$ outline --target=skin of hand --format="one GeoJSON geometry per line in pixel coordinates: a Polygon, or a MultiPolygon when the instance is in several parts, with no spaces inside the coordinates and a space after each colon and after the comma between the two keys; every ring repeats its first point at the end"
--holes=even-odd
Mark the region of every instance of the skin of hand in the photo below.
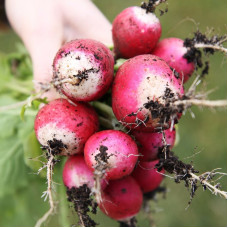
{"type": "MultiPolygon", "coordinates": [[[[8,18],[13,28],[20,37],[24,43],[31,56],[33,67],[34,81],[36,82],[49,83],[52,79],[52,63],[55,55],[62,44],[73,39],[86,38],[97,40],[107,45],[112,45],[111,24],[93,3],[89,0],[20,0],[6,0],[6,10],[8,18]]],[[[42,96],[46,97],[50,100],[57,98],[61,96],[53,89],[42,96]]],[[[35,83],[35,89],[38,91],[40,87],[38,83],[35,83]]]]}

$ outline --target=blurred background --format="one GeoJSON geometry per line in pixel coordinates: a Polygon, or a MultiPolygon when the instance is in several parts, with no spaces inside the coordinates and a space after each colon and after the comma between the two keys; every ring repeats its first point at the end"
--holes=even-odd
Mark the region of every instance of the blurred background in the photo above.
{"type": "MultiPolygon", "coordinates": [[[[182,227],[189,226],[226,226],[227,222],[227,202],[223,198],[211,194],[208,190],[204,192],[201,187],[198,189],[194,198],[190,206],[186,209],[191,195],[183,183],[175,184],[173,180],[169,178],[165,178],[162,186],[166,186],[168,191],[164,199],[160,194],[157,198],[157,202],[151,201],[151,212],[149,217],[145,213],[141,213],[137,216],[138,226],[163,226],[167,227],[172,226],[182,227]]],[[[195,107],[192,110],[196,117],[194,120],[188,112],[182,118],[178,126],[180,140],[178,144],[173,150],[184,162],[189,162],[193,161],[194,167],[202,173],[217,168],[222,168],[222,172],[226,173],[227,165],[227,149],[226,138],[227,140],[226,118],[227,114],[225,109],[210,110],[206,108],[202,109],[195,107]]],[[[181,38],[192,37],[198,26],[201,32],[205,32],[210,29],[214,29],[213,34],[223,35],[227,33],[227,2],[224,0],[217,1],[211,0],[193,0],[183,1],[168,0],[168,13],[159,17],[159,11],[156,12],[161,22],[163,31],[161,39],[167,37],[177,37],[181,38]]],[[[22,167],[26,180],[20,180],[24,184],[19,184],[12,190],[5,182],[2,194],[0,188],[0,226],[34,226],[35,222],[45,213],[48,208],[48,204],[41,199],[41,195],[45,188],[45,179],[32,173],[28,167],[22,167]]],[[[215,89],[213,93],[209,95],[209,99],[226,99],[227,81],[227,76],[226,68],[227,60],[223,53],[217,53],[209,57],[210,65],[209,75],[207,75],[203,83],[208,90],[215,89]]],[[[56,215],[51,217],[45,225],[48,226],[70,226],[76,223],[77,220],[72,208],[70,209],[65,197],[65,189],[62,185],[61,176],[61,168],[62,164],[59,164],[55,171],[55,182],[60,183],[57,187],[59,206],[56,215]]],[[[10,28],[7,24],[4,15],[3,4],[1,4],[0,23],[0,53],[5,55],[13,52],[17,52],[16,45],[21,42],[17,36],[10,28]]],[[[117,14],[127,7],[135,5],[140,5],[141,1],[135,0],[94,0],[93,2],[97,5],[107,18],[112,22],[117,14]]],[[[100,213],[94,219],[101,226],[118,226],[119,224],[100,213]]],[[[223,189],[226,190],[227,183],[225,177],[220,180],[223,189]]],[[[0,144],[0,165],[4,148],[0,144]]],[[[194,76],[187,83],[186,88],[192,83],[194,76]]],[[[159,8],[163,9],[167,6],[165,4],[159,8]]],[[[1,189],[3,184],[0,184],[1,189]]]]}

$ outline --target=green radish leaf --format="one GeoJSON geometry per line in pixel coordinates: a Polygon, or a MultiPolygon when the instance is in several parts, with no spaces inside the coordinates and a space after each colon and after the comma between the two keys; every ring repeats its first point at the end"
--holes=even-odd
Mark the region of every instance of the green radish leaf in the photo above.
{"type": "Polygon", "coordinates": [[[44,98],[38,98],[32,101],[32,105],[34,109],[38,109],[41,103],[46,104],[48,103],[48,101],[46,97],[44,98]]]}
{"type": "Polygon", "coordinates": [[[19,124],[18,123],[18,118],[13,117],[15,116],[12,116],[8,115],[10,116],[0,114],[0,124],[1,128],[0,135],[0,139],[5,140],[9,137],[10,137],[14,134],[16,133],[15,125],[19,124]]]}
{"type": "MultiPolygon", "coordinates": [[[[21,120],[24,121],[24,119],[25,111],[30,108],[32,108],[34,110],[38,110],[41,103],[47,104],[48,103],[47,98],[38,98],[34,100],[30,101],[29,100],[27,97],[28,103],[22,106],[20,114],[21,120]]],[[[31,98],[32,100],[32,96],[30,96],[31,98]]]]}
{"type": "Polygon", "coordinates": [[[114,50],[114,46],[112,45],[111,45],[107,47],[110,49],[108,50],[113,51],[114,50]]]}
{"type": "Polygon", "coordinates": [[[18,100],[22,100],[26,99],[27,96],[31,94],[31,90],[33,89],[32,76],[33,75],[32,70],[32,66],[30,58],[28,54],[25,50],[24,51],[21,44],[20,49],[21,50],[14,53],[8,54],[7,55],[0,52],[0,94],[8,94],[12,97],[16,98],[18,100]]]}
{"type": "MultiPolygon", "coordinates": [[[[13,194],[19,189],[28,185],[28,180],[29,171],[25,164],[24,159],[23,142],[27,137],[33,130],[34,121],[35,113],[31,113],[31,115],[25,116],[25,120],[23,123],[20,118],[20,109],[13,109],[0,112],[0,124],[1,128],[0,137],[0,143],[1,147],[0,152],[0,197],[6,194],[13,194]]],[[[6,95],[0,97],[0,107],[18,102],[11,97],[6,95]]]]}
{"type": "Polygon", "coordinates": [[[18,139],[14,136],[10,136],[12,137],[8,137],[6,140],[1,139],[0,142],[1,145],[0,156],[0,197],[4,196],[6,194],[13,193],[17,191],[17,189],[24,187],[28,185],[27,176],[28,171],[24,163],[23,149],[22,145],[18,139]]]}
{"type": "Polygon", "coordinates": [[[42,193],[46,187],[46,184],[44,180],[39,178],[36,175],[30,174],[28,180],[29,184],[30,185],[19,190],[14,194],[6,195],[0,199],[1,205],[0,209],[1,219],[0,224],[4,227],[33,227],[38,219],[48,210],[49,206],[47,202],[44,202],[41,196],[42,193]]]}
{"type": "Polygon", "coordinates": [[[20,117],[23,122],[24,120],[24,116],[26,109],[26,105],[23,105],[21,109],[20,117]]]}
{"type": "MultiPolygon", "coordinates": [[[[47,162],[43,155],[44,154],[41,148],[41,146],[36,138],[35,132],[33,130],[24,141],[23,143],[24,155],[24,160],[26,165],[34,171],[34,173],[37,173],[38,171],[43,165],[42,163],[46,163],[47,162]]],[[[40,173],[39,175],[42,177],[46,177],[46,169],[43,169],[40,173]]]]}
{"type": "Polygon", "coordinates": [[[114,66],[114,72],[116,72],[122,64],[126,61],[127,61],[127,59],[123,59],[121,58],[117,60],[115,65],[114,66]]]}

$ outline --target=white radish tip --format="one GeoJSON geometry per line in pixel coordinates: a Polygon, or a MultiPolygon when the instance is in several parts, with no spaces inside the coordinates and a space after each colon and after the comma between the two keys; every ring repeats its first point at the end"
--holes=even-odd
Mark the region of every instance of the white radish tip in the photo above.
{"type": "Polygon", "coordinates": [[[57,74],[57,80],[72,79],[72,83],[65,82],[62,86],[63,90],[70,96],[80,98],[80,99],[94,94],[97,92],[97,88],[100,82],[102,76],[101,71],[99,67],[99,63],[95,62],[94,55],[77,51],[72,51],[66,56],[58,60],[55,67],[57,74]]]}
{"type": "Polygon", "coordinates": [[[64,145],[68,148],[59,148],[62,150],[61,154],[67,155],[71,155],[80,152],[79,150],[80,150],[79,146],[80,142],[76,135],[69,130],[60,128],[53,123],[49,123],[44,126],[39,128],[37,132],[38,134],[38,139],[41,145],[48,147],[48,141],[53,141],[53,139],[55,139],[61,141],[63,145],[64,145]]]}
{"type": "Polygon", "coordinates": [[[153,24],[160,23],[158,18],[154,15],[156,14],[150,13],[146,13],[146,10],[141,8],[142,7],[134,7],[133,10],[135,15],[137,19],[144,23],[148,25],[149,24],[153,24]]]}

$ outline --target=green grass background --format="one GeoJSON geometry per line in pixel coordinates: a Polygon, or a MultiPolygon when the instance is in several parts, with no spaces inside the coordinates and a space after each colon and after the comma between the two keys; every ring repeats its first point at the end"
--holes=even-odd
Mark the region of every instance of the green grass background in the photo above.
{"type": "MultiPolygon", "coordinates": [[[[207,109],[192,108],[197,118],[193,119],[188,112],[180,121],[179,126],[180,142],[174,149],[177,155],[185,161],[189,162],[193,160],[195,168],[202,172],[208,171],[219,167],[226,173],[227,161],[227,148],[226,141],[227,137],[226,124],[226,110],[220,109],[214,111],[207,109]],[[184,159],[200,151],[202,152],[190,159],[184,159]]],[[[189,198],[189,193],[183,183],[179,184],[175,184],[171,178],[165,178],[163,185],[167,186],[168,190],[166,198],[158,197],[158,202],[151,202],[152,216],[155,226],[226,226],[227,222],[227,205],[226,200],[218,196],[212,195],[209,191],[203,192],[202,188],[199,189],[189,208],[185,210],[188,204],[189,198]]],[[[196,23],[203,33],[212,27],[214,30],[214,34],[224,35],[227,31],[226,17],[227,2],[223,0],[216,1],[212,0],[168,0],[168,6],[169,12],[161,17],[159,16],[163,29],[162,38],[169,37],[181,37],[179,38],[191,37],[196,28],[196,23]]],[[[45,188],[44,180],[37,177],[37,179],[31,178],[31,189],[26,189],[21,188],[13,195],[6,196],[0,199],[0,226],[34,226],[36,220],[48,209],[48,205],[40,199],[41,193],[45,188]]],[[[208,97],[211,99],[225,99],[227,86],[226,58],[222,53],[218,53],[210,57],[210,74],[206,77],[205,82],[208,90],[213,89],[217,89],[208,97]]],[[[94,0],[95,3],[107,17],[111,22],[120,11],[129,6],[136,5],[140,5],[141,1],[135,0],[94,0]]],[[[64,205],[57,215],[52,217],[45,225],[50,226],[61,226],[75,224],[75,221],[72,209],[69,209],[64,197],[64,188],[60,186],[59,190],[63,193],[60,199],[60,205],[64,205]]],[[[0,31],[0,51],[7,52],[15,51],[15,43],[20,39],[11,31],[0,31]]],[[[94,219],[102,226],[119,226],[116,222],[99,213],[94,219]]],[[[143,212],[137,217],[139,226],[151,226],[147,217],[143,212]]],[[[226,177],[221,182],[222,188],[226,190],[226,177]]],[[[61,184],[61,173],[55,174],[59,176],[59,181],[61,184]]],[[[191,83],[192,79],[186,85],[187,88],[191,83]]]]}

